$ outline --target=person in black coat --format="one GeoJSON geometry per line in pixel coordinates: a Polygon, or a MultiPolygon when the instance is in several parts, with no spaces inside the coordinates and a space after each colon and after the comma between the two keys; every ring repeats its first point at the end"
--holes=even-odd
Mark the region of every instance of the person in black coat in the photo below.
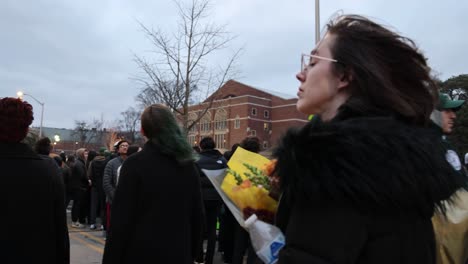
{"type": "Polygon", "coordinates": [[[193,160],[192,150],[179,127],[174,116],[169,109],[161,105],[152,105],[145,109],[141,117],[142,134],[148,138],[148,142],[144,145],[143,150],[126,159],[121,168],[118,186],[116,190],[112,206],[112,217],[110,227],[110,233],[106,241],[103,259],[103,264],[133,263],[160,263],[193,264],[202,238],[203,210],[199,175],[193,160]]]}
{"type": "Polygon", "coordinates": [[[296,77],[300,82],[297,107],[303,114],[315,114],[311,122],[301,129],[290,130],[282,139],[274,154],[277,160],[276,169],[282,193],[277,214],[276,223],[285,235],[285,245],[279,252],[279,264],[292,263],[311,263],[358,264],[375,263],[384,264],[435,263],[435,241],[431,218],[436,207],[444,213],[445,207],[443,201],[450,198],[455,191],[466,186],[465,178],[453,170],[445,158],[445,151],[437,135],[430,127],[430,116],[438,96],[436,84],[432,79],[424,56],[416,49],[411,41],[362,16],[352,15],[343,15],[336,18],[327,25],[328,30],[311,54],[302,56],[303,67],[296,77]]]}
{"type": "Polygon", "coordinates": [[[0,237],[0,262],[9,264],[18,263],[69,263],[69,240],[66,219],[64,191],[63,181],[56,169],[57,165],[43,159],[26,144],[20,143],[27,135],[29,126],[32,122],[33,118],[32,106],[28,103],[15,98],[1,98],[0,103],[0,165],[2,169],[1,178],[3,187],[0,193],[0,202],[3,206],[0,225],[7,229],[0,237]]]}
{"type": "Polygon", "coordinates": [[[90,162],[87,173],[88,177],[91,182],[91,186],[90,223],[90,229],[96,229],[96,219],[98,212],[101,219],[101,229],[103,229],[105,225],[106,221],[105,210],[105,195],[103,187],[103,176],[105,167],[108,161],[105,157],[105,148],[101,148],[98,155],[90,162]]]}
{"type": "Polygon", "coordinates": [[[73,203],[71,213],[72,223],[72,227],[81,228],[85,227],[86,221],[86,215],[84,209],[86,206],[86,192],[90,184],[87,175],[85,163],[87,156],[88,151],[84,148],[79,148],[81,149],[76,150],[76,160],[71,168],[71,183],[72,195],[73,203]]]}
{"type": "Polygon", "coordinates": [[[195,162],[199,170],[205,211],[206,216],[205,231],[207,235],[207,245],[206,254],[204,254],[203,245],[202,243],[200,246],[199,254],[196,262],[203,262],[206,264],[212,264],[214,255],[217,238],[216,233],[218,215],[222,204],[221,199],[214,186],[201,169],[211,170],[215,170],[227,168],[227,161],[219,151],[215,147],[216,145],[214,141],[211,137],[205,137],[200,142],[200,146],[201,150],[199,154],[199,159],[195,162]]]}

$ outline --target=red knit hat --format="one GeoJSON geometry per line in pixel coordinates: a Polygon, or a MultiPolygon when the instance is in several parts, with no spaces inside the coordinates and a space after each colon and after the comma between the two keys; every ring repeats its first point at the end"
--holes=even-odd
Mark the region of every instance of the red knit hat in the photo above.
{"type": "Polygon", "coordinates": [[[16,98],[6,97],[1,99],[0,100],[0,142],[19,142],[25,138],[28,132],[28,129],[33,120],[33,107],[27,102],[16,98]]]}

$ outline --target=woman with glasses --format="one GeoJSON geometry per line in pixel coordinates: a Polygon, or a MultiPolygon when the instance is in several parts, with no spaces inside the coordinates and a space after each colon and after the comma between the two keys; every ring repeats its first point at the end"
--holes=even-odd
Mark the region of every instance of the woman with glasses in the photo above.
{"type": "Polygon", "coordinates": [[[302,113],[315,115],[311,122],[299,130],[291,130],[283,137],[275,155],[278,160],[276,172],[279,177],[282,194],[277,215],[277,224],[285,234],[286,244],[279,254],[279,263],[392,263],[434,263],[435,245],[431,217],[436,209],[444,210],[443,200],[448,199],[456,190],[465,186],[465,179],[453,171],[447,162],[440,141],[430,128],[430,116],[437,98],[437,86],[431,78],[426,60],[411,41],[362,16],[344,15],[336,18],[327,25],[327,33],[310,54],[301,56],[302,68],[296,76],[300,83],[297,107],[302,113]]]}

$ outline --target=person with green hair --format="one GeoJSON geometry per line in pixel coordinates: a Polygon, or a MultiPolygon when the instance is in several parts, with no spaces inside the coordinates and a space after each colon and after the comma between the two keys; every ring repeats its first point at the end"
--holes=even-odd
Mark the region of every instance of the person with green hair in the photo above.
{"type": "Polygon", "coordinates": [[[199,175],[194,163],[194,159],[191,148],[171,111],[163,105],[155,104],[144,109],[141,118],[141,132],[148,140],[141,151],[127,158],[121,167],[118,187],[115,194],[112,210],[112,217],[110,225],[110,232],[106,242],[102,264],[115,263],[180,263],[193,264],[201,241],[204,219],[199,175]]]}

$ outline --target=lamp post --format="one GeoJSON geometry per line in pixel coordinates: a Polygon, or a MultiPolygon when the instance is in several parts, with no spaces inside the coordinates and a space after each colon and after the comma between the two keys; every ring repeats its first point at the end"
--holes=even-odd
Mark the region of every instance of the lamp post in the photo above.
{"type": "Polygon", "coordinates": [[[21,91],[18,91],[17,94],[18,98],[23,99],[23,96],[28,96],[32,98],[34,100],[41,105],[41,118],[40,123],[39,138],[42,138],[43,119],[44,109],[44,104],[45,103],[41,102],[33,96],[29,94],[27,94],[21,91]]]}
{"type": "Polygon", "coordinates": [[[320,40],[320,15],[319,4],[319,0],[315,0],[315,40],[316,44],[318,44],[320,40]]]}
{"type": "Polygon", "coordinates": [[[54,150],[56,146],[60,141],[60,135],[56,134],[55,136],[54,134],[54,144],[53,142],[54,146],[54,150]]]}

